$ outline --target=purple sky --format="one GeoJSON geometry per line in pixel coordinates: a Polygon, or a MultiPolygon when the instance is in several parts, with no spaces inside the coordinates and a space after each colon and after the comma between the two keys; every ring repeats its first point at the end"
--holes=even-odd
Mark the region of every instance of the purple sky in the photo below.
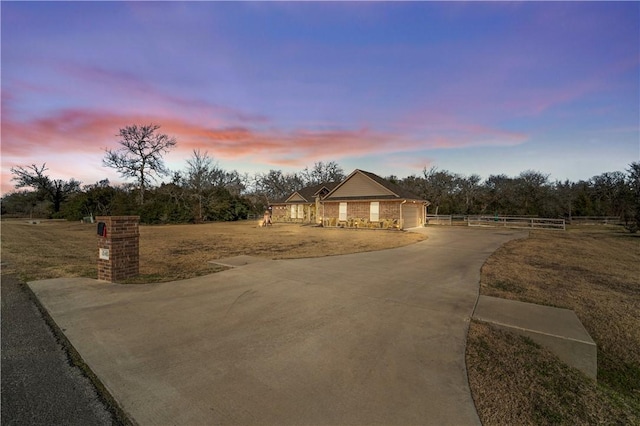
{"type": "Polygon", "coordinates": [[[253,174],[273,168],[296,172],[319,161],[335,161],[349,173],[357,167],[382,175],[408,176],[432,166],[463,174],[505,174],[513,176],[529,168],[549,174],[552,179],[583,180],[604,172],[626,169],[630,162],[640,160],[640,2],[465,3],[451,2],[355,3],[243,2],[1,2],[2,68],[2,192],[12,189],[11,166],[47,163],[51,177],[67,179],[73,177],[88,185],[104,178],[120,182],[116,172],[101,166],[105,148],[117,148],[117,129],[130,124],[160,123],[162,132],[176,136],[179,145],[165,158],[171,170],[183,170],[194,148],[206,151],[225,169],[253,174]]]}

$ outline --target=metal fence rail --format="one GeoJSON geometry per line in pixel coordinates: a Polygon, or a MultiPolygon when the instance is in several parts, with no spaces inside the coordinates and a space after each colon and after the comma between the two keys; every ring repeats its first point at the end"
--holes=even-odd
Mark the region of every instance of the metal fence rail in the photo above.
{"type": "Polygon", "coordinates": [[[426,215],[426,224],[429,225],[452,225],[452,215],[426,215]]]}
{"type": "Polygon", "coordinates": [[[612,224],[614,225],[622,223],[621,217],[617,216],[574,216],[569,219],[569,223],[579,225],[588,225],[603,224],[607,225],[612,224]]]}
{"type": "Polygon", "coordinates": [[[538,218],[530,217],[494,216],[468,216],[468,226],[502,227],[512,228],[533,229],[541,229],[566,230],[565,219],[538,218]]]}

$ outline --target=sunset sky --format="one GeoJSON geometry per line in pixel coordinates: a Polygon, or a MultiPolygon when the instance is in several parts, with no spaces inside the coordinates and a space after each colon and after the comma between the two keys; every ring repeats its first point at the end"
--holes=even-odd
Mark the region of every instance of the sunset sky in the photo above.
{"type": "Polygon", "coordinates": [[[89,185],[107,177],[114,183],[123,182],[114,171],[101,166],[105,148],[118,148],[118,129],[127,125],[158,123],[162,132],[177,137],[178,145],[166,158],[169,169],[181,170],[194,149],[208,152],[222,168],[251,174],[276,169],[293,172],[320,161],[336,161],[348,174],[357,167],[384,176],[392,174],[402,178],[432,166],[467,175],[516,174],[529,169],[549,174],[551,179],[579,181],[607,171],[624,171],[632,161],[640,161],[640,2],[494,2],[312,3],[290,2],[1,2],[2,192],[12,190],[11,166],[48,163],[50,177],[66,179],[73,177],[89,185]]]}

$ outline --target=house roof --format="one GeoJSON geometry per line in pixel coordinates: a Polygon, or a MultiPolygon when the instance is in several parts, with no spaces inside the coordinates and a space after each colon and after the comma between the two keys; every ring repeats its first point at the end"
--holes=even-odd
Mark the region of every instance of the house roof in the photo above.
{"type": "Polygon", "coordinates": [[[326,195],[322,199],[327,201],[388,200],[407,200],[424,202],[429,203],[417,195],[373,173],[358,169],[356,169],[341,182],[330,182],[306,187],[294,192],[284,200],[272,203],[274,205],[293,203],[314,203],[317,195],[325,191],[326,195]],[[358,180],[360,184],[359,190],[354,191],[348,187],[358,180]],[[363,183],[366,188],[362,187],[363,183]]]}
{"type": "Polygon", "coordinates": [[[427,202],[411,192],[373,173],[358,169],[356,169],[342,182],[330,191],[325,198],[326,201],[339,200],[409,200],[427,202]],[[374,193],[370,194],[365,194],[360,191],[350,191],[346,188],[350,181],[358,179],[364,177],[373,183],[376,189],[374,193]]]}
{"type": "Polygon", "coordinates": [[[303,188],[294,192],[288,197],[284,200],[274,204],[281,204],[289,202],[315,203],[315,197],[323,192],[329,193],[332,190],[339,185],[339,182],[328,182],[303,188]]]}

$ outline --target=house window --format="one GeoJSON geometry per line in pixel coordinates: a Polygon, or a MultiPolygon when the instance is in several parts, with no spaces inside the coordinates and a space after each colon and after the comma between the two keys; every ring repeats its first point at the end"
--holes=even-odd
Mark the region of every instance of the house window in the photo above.
{"type": "Polygon", "coordinates": [[[290,215],[291,219],[296,219],[297,217],[297,205],[291,205],[291,211],[290,215]]]}
{"type": "Polygon", "coordinates": [[[298,214],[297,218],[300,219],[304,219],[304,205],[300,204],[299,206],[298,204],[298,214]]]}
{"type": "Polygon", "coordinates": [[[370,205],[370,222],[378,222],[379,220],[379,202],[371,202],[370,205]]]}
{"type": "Polygon", "coordinates": [[[347,204],[346,202],[344,203],[340,203],[339,206],[339,220],[342,221],[346,221],[347,219],[347,204]]]}

